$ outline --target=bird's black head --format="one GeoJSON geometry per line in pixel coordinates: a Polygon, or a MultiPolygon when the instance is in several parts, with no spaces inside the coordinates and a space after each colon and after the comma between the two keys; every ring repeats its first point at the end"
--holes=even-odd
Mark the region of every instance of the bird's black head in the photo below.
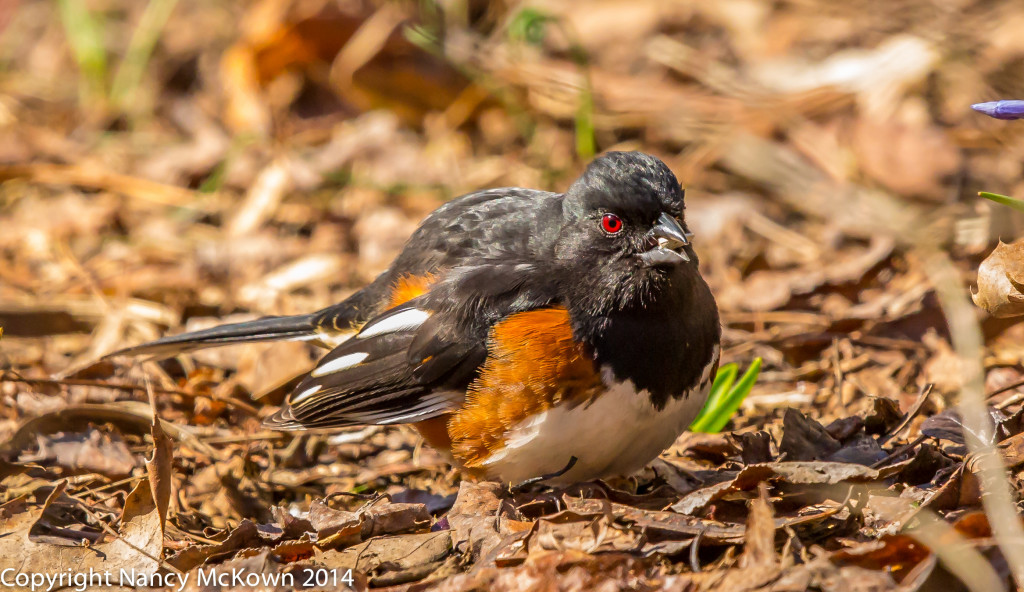
{"type": "Polygon", "coordinates": [[[683,192],[675,176],[660,159],[638,152],[612,152],[595,159],[567,192],[563,205],[564,224],[555,249],[556,258],[574,278],[573,285],[584,287],[591,296],[579,295],[589,302],[598,297],[602,300],[589,303],[596,312],[640,304],[673,277],[695,274],[697,262],[683,216],[683,192]]]}
{"type": "Polygon", "coordinates": [[[683,190],[666,164],[649,155],[633,152],[608,154],[595,160],[567,192],[563,201],[563,220],[554,255],[565,279],[562,289],[576,338],[588,348],[597,364],[616,381],[630,380],[638,392],[647,392],[656,408],[663,408],[670,399],[686,396],[709,377],[721,335],[717,307],[709,287],[700,274],[683,217],[683,190]]]}

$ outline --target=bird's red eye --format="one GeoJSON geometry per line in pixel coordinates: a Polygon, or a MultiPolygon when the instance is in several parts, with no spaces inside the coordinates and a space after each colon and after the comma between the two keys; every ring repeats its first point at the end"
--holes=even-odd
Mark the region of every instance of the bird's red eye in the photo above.
{"type": "Polygon", "coordinates": [[[621,218],[613,214],[605,214],[601,221],[603,230],[609,234],[617,234],[623,229],[623,223],[621,218]]]}

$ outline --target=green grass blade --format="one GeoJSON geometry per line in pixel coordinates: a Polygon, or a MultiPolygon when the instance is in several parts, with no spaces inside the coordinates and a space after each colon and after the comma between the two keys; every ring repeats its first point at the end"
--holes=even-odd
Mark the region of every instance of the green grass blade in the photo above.
{"type": "Polygon", "coordinates": [[[592,88],[588,76],[584,87],[581,92],[579,105],[575,119],[575,135],[577,155],[584,161],[592,159],[596,153],[596,133],[593,118],[594,108],[592,88]]]}
{"type": "Polygon", "coordinates": [[[129,108],[134,102],[136,92],[147,69],[150,58],[161,33],[178,0],[150,0],[133,32],[128,49],[117,71],[111,86],[111,99],[121,109],[129,108]]]}
{"type": "Polygon", "coordinates": [[[1015,209],[1019,211],[1024,211],[1024,200],[1019,200],[1008,196],[981,191],[983,192],[979,192],[979,196],[992,201],[1015,209]]]}
{"type": "Polygon", "coordinates": [[[756,358],[743,376],[722,400],[708,427],[708,433],[717,433],[721,431],[736,412],[742,403],[751,391],[759,375],[762,364],[762,358],[756,358]]]}
{"type": "Polygon", "coordinates": [[[100,15],[89,10],[82,0],[58,0],[59,16],[74,58],[78,66],[80,74],[82,99],[86,102],[100,101],[105,97],[107,66],[107,56],[103,41],[103,24],[100,15]]]}
{"type": "Polygon", "coordinates": [[[738,373],[738,365],[733,363],[720,367],[716,375],[709,393],[708,398],[700,412],[690,426],[690,430],[696,432],[702,432],[707,431],[703,428],[710,422],[709,418],[715,411],[731,387],[738,373]]]}
{"type": "Polygon", "coordinates": [[[597,152],[596,131],[594,121],[594,94],[589,69],[589,58],[578,37],[568,23],[535,8],[529,7],[519,11],[509,24],[508,33],[510,39],[541,47],[545,38],[547,25],[551,25],[560,29],[569,42],[570,57],[581,73],[583,86],[580,92],[576,113],[574,118],[575,132],[575,146],[578,157],[585,162],[591,160],[597,152]]]}

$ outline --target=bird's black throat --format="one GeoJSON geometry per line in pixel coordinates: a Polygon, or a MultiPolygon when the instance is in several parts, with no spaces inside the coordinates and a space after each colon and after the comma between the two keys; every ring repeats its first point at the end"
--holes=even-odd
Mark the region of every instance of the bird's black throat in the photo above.
{"type": "Polygon", "coordinates": [[[684,264],[671,271],[665,281],[649,286],[630,303],[615,310],[592,314],[579,310],[574,311],[574,330],[592,351],[598,367],[610,368],[616,380],[632,382],[638,392],[647,391],[656,407],[661,410],[670,399],[684,396],[698,385],[706,368],[711,362],[720,341],[721,331],[717,307],[709,288],[698,272],[695,264],[684,264]]]}

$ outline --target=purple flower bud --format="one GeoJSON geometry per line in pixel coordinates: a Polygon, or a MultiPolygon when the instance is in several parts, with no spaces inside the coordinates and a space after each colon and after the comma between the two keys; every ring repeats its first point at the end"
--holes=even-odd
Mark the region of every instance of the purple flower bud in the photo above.
{"type": "Polygon", "coordinates": [[[1024,100],[1000,100],[998,101],[988,102],[975,104],[970,107],[975,110],[996,119],[1009,120],[1024,119],[1024,100]]]}

